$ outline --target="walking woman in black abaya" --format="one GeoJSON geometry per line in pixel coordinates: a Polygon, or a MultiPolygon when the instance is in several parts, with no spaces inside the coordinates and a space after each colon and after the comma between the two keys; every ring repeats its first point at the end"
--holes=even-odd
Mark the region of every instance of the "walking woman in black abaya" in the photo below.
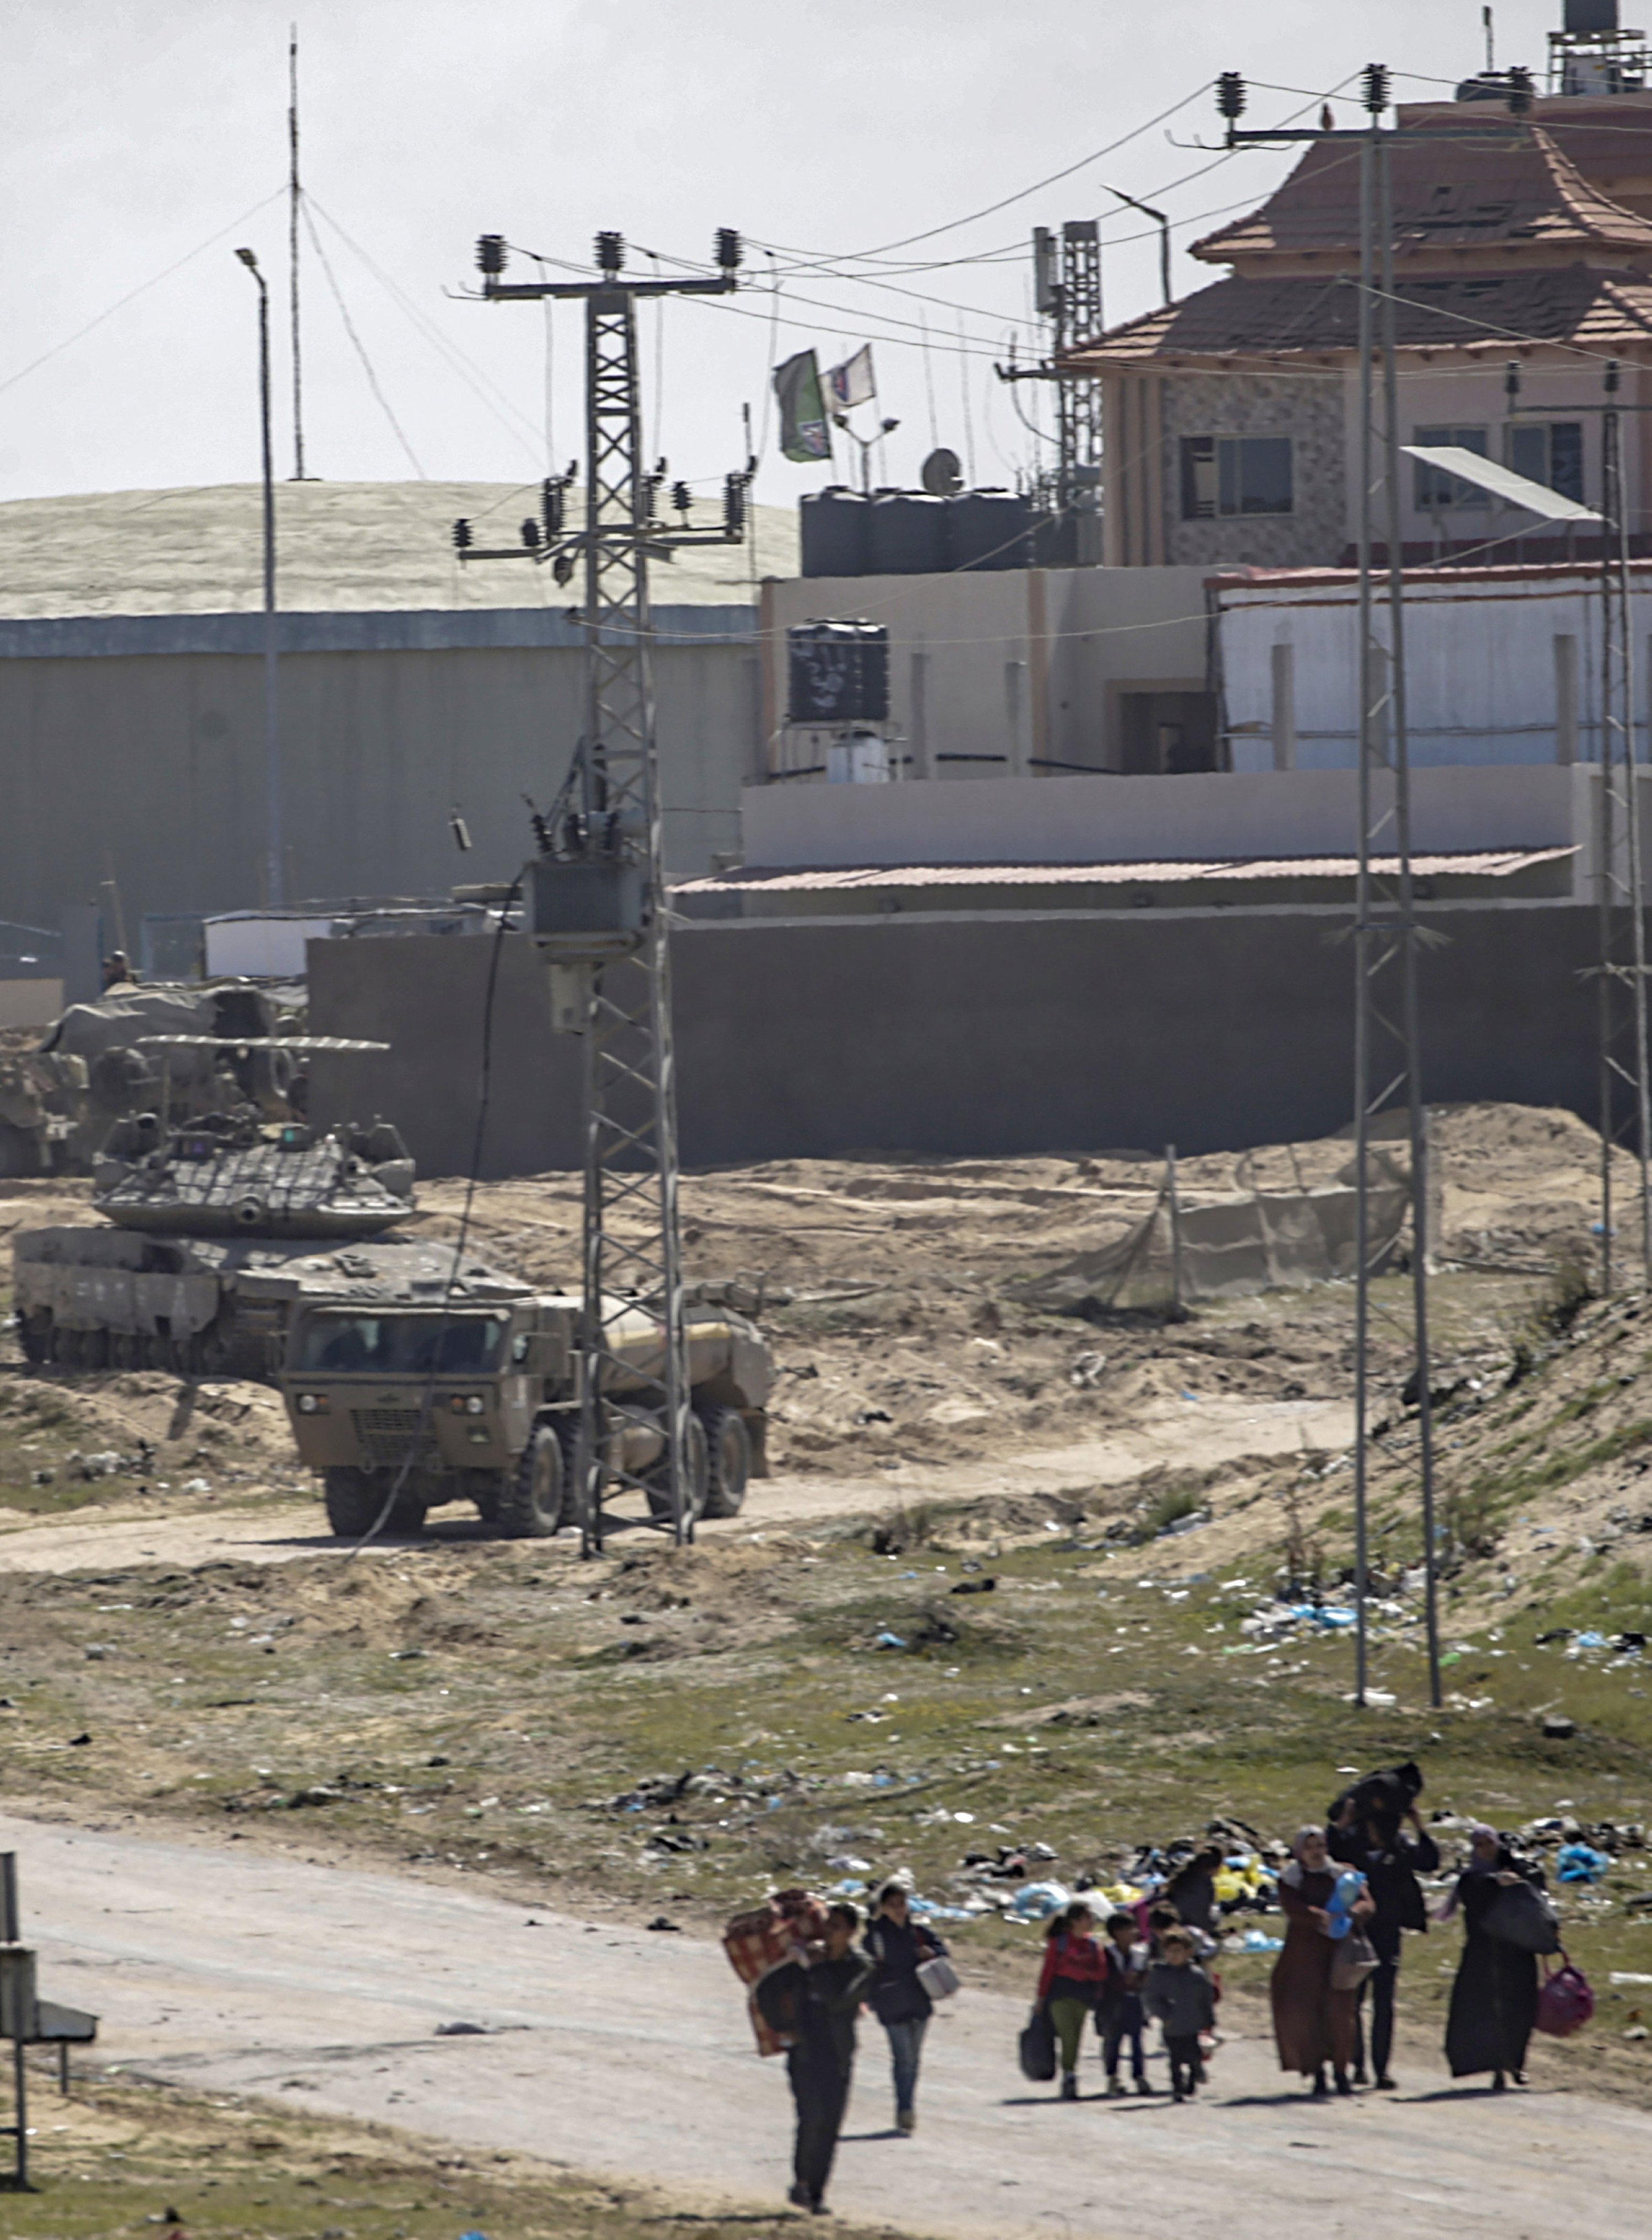
{"type": "Polygon", "coordinates": [[[1492,2073],[1494,2091],[1504,2090],[1508,2078],[1523,2085],[1527,2050],[1537,2011],[1540,1967],[1535,1953],[1488,1932],[1485,1923],[1493,1908],[1508,1890],[1524,1883],[1542,1892],[1545,1877],[1535,1863],[1517,1857],[1494,1829],[1482,1823],[1472,1830],[1470,1857],[1444,1910],[1444,1918],[1460,1908],[1467,1933],[1450,2001],[1445,2050],[1454,2077],[1492,2073]]]}

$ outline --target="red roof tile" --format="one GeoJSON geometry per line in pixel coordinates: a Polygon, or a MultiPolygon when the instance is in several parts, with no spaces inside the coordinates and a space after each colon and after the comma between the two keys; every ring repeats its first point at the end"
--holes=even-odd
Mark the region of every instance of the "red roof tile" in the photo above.
{"type": "MultiPolygon", "coordinates": [[[[1402,259],[1431,252],[1482,250],[1493,244],[1525,247],[1529,253],[1605,249],[1627,261],[1652,260],[1652,222],[1622,209],[1592,185],[1546,128],[1507,119],[1465,122],[1450,117],[1394,137],[1389,144],[1396,255],[1402,259]]],[[[1212,263],[1358,252],[1361,159],[1356,143],[1340,141],[1309,146],[1295,170],[1261,209],[1193,244],[1189,254],[1212,263]]]]}
{"type": "MultiPolygon", "coordinates": [[[[1402,348],[1506,354],[1511,342],[1574,343],[1595,351],[1642,352],[1652,345],[1652,277],[1574,265],[1556,270],[1512,269],[1486,274],[1402,275],[1397,283],[1396,339],[1402,348]]],[[[1154,363],[1319,354],[1339,358],[1356,345],[1357,290],[1334,274],[1323,278],[1226,278],[1170,306],[1123,323],[1067,357],[1072,367],[1129,371],[1154,363]]]]}

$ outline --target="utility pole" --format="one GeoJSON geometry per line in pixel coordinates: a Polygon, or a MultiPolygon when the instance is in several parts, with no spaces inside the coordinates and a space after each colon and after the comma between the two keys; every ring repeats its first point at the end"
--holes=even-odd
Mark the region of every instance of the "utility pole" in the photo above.
{"type": "Polygon", "coordinates": [[[648,561],[686,544],[742,542],[752,463],[725,477],[723,519],[717,530],[690,530],[686,486],[670,493],[684,525],[669,529],[654,510],[666,468],[643,469],[636,305],[639,297],[731,293],[742,255],[738,234],[718,230],[716,277],[632,281],[623,277],[625,244],[617,232],[597,235],[596,280],[508,283],[504,238],[484,235],[476,250],[485,301],[577,300],[585,305],[586,444],[583,522],[564,531],[562,479],[545,483],[542,519],[523,522],[521,545],[494,552],[474,548],[468,523],[455,524],[461,560],[514,557],[550,563],[559,583],[584,564],[585,728],[554,810],[536,822],[541,852],[524,878],[524,916],[550,970],[554,1024],[584,1036],[583,1270],[579,1430],[573,1466],[575,1512],[586,1553],[603,1546],[606,1503],[629,1490],[647,1496],[649,1523],[686,1543],[706,1498],[709,1462],[703,1430],[689,1408],[678,1229],[678,1163],[668,920],[651,664],[648,561]],[[638,1377],[635,1328],[639,1308],[655,1319],[657,1364],[638,1377]],[[648,1463],[627,1463],[628,1444],[655,1449],[648,1463]]]}
{"type": "Polygon", "coordinates": [[[1222,74],[1216,97],[1229,147],[1288,142],[1356,142],[1361,170],[1361,264],[1357,314],[1360,499],[1358,527],[1359,694],[1354,1031],[1356,1215],[1355,1329],[1356,1702],[1368,1702],[1369,1590],[1368,1459],[1372,1262],[1370,1190],[1374,1123],[1383,1110],[1404,1109],[1409,1133],[1414,1360],[1411,1380],[1416,1394],[1429,1702],[1442,1703],[1428,1305],[1429,1201],[1427,1120],[1422,1091],[1417,954],[1425,935],[1416,921],[1411,863],[1409,745],[1406,720],[1402,530],[1389,151],[1395,134],[1380,127],[1390,93],[1387,68],[1371,63],[1363,70],[1362,99],[1369,123],[1354,132],[1327,130],[1241,130],[1247,91],[1239,73],[1222,74]],[[1373,555],[1380,490],[1386,556],[1386,641],[1377,630],[1378,590],[1373,555]]]}
{"type": "Polygon", "coordinates": [[[277,623],[276,602],[276,545],[273,477],[269,290],[253,250],[243,246],[234,252],[253,277],[259,292],[259,348],[263,505],[264,740],[266,816],[265,903],[271,909],[280,909],[284,901],[282,769],[279,714],[277,623]]]}
{"type": "Polygon", "coordinates": [[[289,66],[290,103],[288,116],[290,157],[289,199],[290,319],[295,464],[293,480],[306,481],[303,427],[300,298],[300,222],[302,200],[298,95],[298,47],[296,25],[290,26],[289,66]]]}
{"type": "Polygon", "coordinates": [[[1649,1111],[1647,956],[1635,731],[1635,701],[1628,484],[1624,470],[1622,409],[1618,402],[1620,368],[1613,360],[1604,374],[1609,402],[1602,413],[1602,758],[1598,903],[1600,930],[1599,989],[1602,1290],[1609,1295],[1614,1282],[1612,1154],[1625,1127],[1632,1128],[1639,1159],[1643,1281],[1652,1281],[1652,1112],[1649,1111]],[[1620,1122],[1616,1090],[1620,1081],[1629,1089],[1629,1110],[1620,1122]]]}
{"type": "MultiPolygon", "coordinates": [[[[1652,413],[1652,404],[1625,402],[1621,394],[1621,365],[1615,358],[1605,364],[1602,404],[1568,403],[1562,409],[1569,417],[1599,413],[1602,433],[1601,663],[1602,725],[1596,888],[1599,956],[1596,966],[1600,1176],[1601,1290],[1609,1296],[1615,1282],[1614,1151],[1631,1130],[1639,1164],[1643,1283],[1652,1282],[1652,1055],[1649,1050],[1645,901],[1635,710],[1636,692],[1633,632],[1629,484],[1624,462],[1624,417],[1652,413]]],[[[1505,383],[1511,417],[1527,412],[1551,417],[1556,407],[1521,405],[1522,373],[1518,360],[1509,361],[1505,383]]]]}

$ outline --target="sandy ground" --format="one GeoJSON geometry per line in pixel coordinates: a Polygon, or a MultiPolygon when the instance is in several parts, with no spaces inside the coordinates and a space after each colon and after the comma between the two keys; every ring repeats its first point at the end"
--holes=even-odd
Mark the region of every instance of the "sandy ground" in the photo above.
{"type": "MultiPolygon", "coordinates": [[[[43,1990],[101,2014],[98,2058],[190,2088],[282,2096],[291,2108],[387,2120],[475,2150],[520,2150],[604,2175],[656,2180],[691,2199],[773,2203],[786,2183],[789,2110],[783,2071],[753,2054],[737,1985],[718,1949],[685,1937],[534,1913],[483,1893],[331,1868],[244,1848],[207,1849],[0,1817],[0,1843],[19,1850],[27,1937],[40,1949],[43,1990]],[[482,2034],[437,2035],[456,2023],[482,2034]]],[[[1280,2240],[1280,2236],[1366,2234],[1374,2217],[1419,2240],[1549,2234],[1584,2214],[1591,2240],[1642,2235],[1652,2117],[1571,2094],[1490,2095],[1414,2069],[1397,2094],[1314,2107],[1280,2077],[1265,2041],[1238,2037],[1219,2051],[1209,2095],[1191,2109],[1156,2100],[1064,2106],[1020,2079],[1012,2058],[1022,2004],[969,1987],[931,2030],[915,2140],[892,2137],[880,2034],[864,2023],[859,2077],[832,2191],[842,2213],[916,2230],[998,2237],[1077,2228],[1109,2236],[1169,2230],[1184,2240],[1280,2240]]]]}
{"type": "MultiPolygon", "coordinates": [[[[928,1497],[953,1500],[998,1494],[1032,1494],[1124,1483],[1156,1466],[1206,1469],[1242,1457],[1341,1450],[1352,1437],[1352,1410],[1342,1402],[1259,1402],[1215,1397],[1168,1401],[1110,1436],[989,1461],[943,1464],[906,1463],[863,1477],[781,1475],[752,1483],[741,1518],[701,1525],[707,1537],[883,1510],[928,1497]]],[[[70,1520],[0,1520],[0,1571],[112,1570],[151,1561],[191,1566],[222,1560],[279,1562],[340,1546],[324,1530],[318,1501],[168,1513],[150,1503],[137,1515],[130,1504],[82,1513],[70,1520]]],[[[456,1507],[435,1513],[427,1531],[432,1538],[479,1537],[475,1517],[456,1507]]]]}

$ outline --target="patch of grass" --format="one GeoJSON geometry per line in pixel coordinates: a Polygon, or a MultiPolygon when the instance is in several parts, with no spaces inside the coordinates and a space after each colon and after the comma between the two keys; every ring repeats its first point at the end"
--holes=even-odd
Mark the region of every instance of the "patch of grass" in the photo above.
{"type": "MultiPolygon", "coordinates": [[[[675,2228],[696,2240],[724,2240],[725,2226],[715,2216],[676,2214],[669,2202],[643,2189],[565,2177],[525,2157],[491,2153],[471,2161],[458,2149],[430,2144],[380,2125],[298,2117],[240,2098],[205,2098],[104,2077],[59,2101],[43,2068],[37,2077],[30,2194],[4,2193],[0,2221],[10,2240],[147,2240],[175,2210],[191,2234],[234,2236],[234,2240],[313,2240],[324,2230],[348,2234],[350,2240],[445,2240],[472,2228],[519,2240],[669,2240],[675,2228]]],[[[725,2240],[776,2240],[796,2229],[795,2217],[730,2213],[725,2240]]]]}

